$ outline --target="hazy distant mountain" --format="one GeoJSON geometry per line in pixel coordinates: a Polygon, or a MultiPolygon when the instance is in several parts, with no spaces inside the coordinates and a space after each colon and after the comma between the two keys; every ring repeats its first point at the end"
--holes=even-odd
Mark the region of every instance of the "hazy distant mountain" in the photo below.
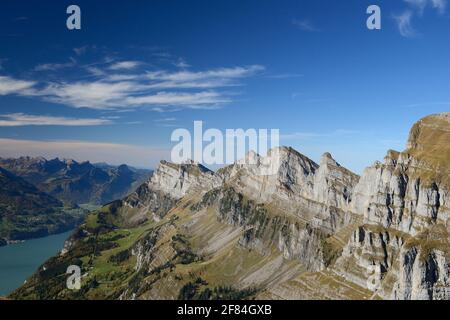
{"type": "Polygon", "coordinates": [[[87,203],[94,204],[104,204],[123,197],[134,190],[138,186],[149,177],[151,171],[129,167],[125,165],[118,166],[112,166],[105,164],[94,165],[89,162],[79,162],[72,160],[61,160],[57,158],[50,160],[40,157],[36,158],[28,157],[21,157],[16,159],[4,159],[0,158],[0,166],[23,178],[29,182],[35,185],[41,190],[53,196],[66,203],[70,203],[83,204],[87,203]]]}
{"type": "Polygon", "coordinates": [[[318,164],[291,148],[274,148],[265,158],[252,153],[247,154],[257,160],[254,166],[241,161],[214,172],[194,163],[179,165],[163,161],[150,179],[130,195],[90,214],[68,242],[62,254],[50,259],[27,283],[12,294],[11,298],[60,299],[378,299],[450,299],[450,113],[428,116],[415,124],[410,133],[407,149],[402,152],[388,151],[383,162],[376,162],[365,170],[361,177],[340,166],[327,152],[318,164]],[[65,266],[76,263],[83,269],[82,291],[66,290],[65,266]],[[263,175],[261,164],[273,165],[274,175],[263,175]]]}
{"type": "Polygon", "coordinates": [[[22,240],[45,236],[49,234],[57,233],[72,229],[81,222],[84,217],[85,211],[78,208],[63,208],[63,204],[58,200],[51,196],[39,190],[33,185],[0,167],[0,245],[5,245],[7,241],[22,240]]]}

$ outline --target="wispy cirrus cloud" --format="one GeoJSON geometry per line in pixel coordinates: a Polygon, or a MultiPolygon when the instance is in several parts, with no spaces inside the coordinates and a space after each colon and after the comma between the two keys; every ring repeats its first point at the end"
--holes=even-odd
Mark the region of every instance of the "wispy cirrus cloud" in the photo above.
{"type": "Polygon", "coordinates": [[[416,9],[417,9],[419,14],[423,14],[423,13],[427,7],[430,7],[436,10],[440,13],[446,12],[445,11],[447,4],[447,0],[403,0],[412,7],[416,9]]]}
{"type": "Polygon", "coordinates": [[[108,67],[111,70],[131,70],[136,68],[143,63],[139,62],[140,61],[121,61],[119,62],[114,63],[108,67]]]}
{"type": "Polygon", "coordinates": [[[246,77],[252,75],[256,72],[263,71],[265,67],[258,65],[249,65],[251,66],[242,67],[222,68],[196,72],[190,71],[183,71],[171,72],[163,71],[149,72],[146,74],[149,79],[156,80],[172,81],[181,82],[189,81],[206,80],[217,79],[228,80],[241,78],[246,77]]]}
{"type": "Polygon", "coordinates": [[[303,31],[312,32],[317,32],[321,30],[315,26],[310,20],[306,19],[293,19],[292,22],[293,25],[299,29],[303,31]]]}
{"type": "MultiPolygon", "coordinates": [[[[0,95],[13,94],[36,98],[55,103],[77,108],[88,108],[102,110],[108,109],[123,110],[144,107],[150,107],[157,111],[177,108],[214,109],[232,101],[229,93],[224,92],[221,88],[242,85],[241,80],[251,77],[264,70],[264,66],[256,65],[221,68],[199,71],[177,70],[179,71],[160,70],[152,71],[142,70],[143,63],[128,61],[114,62],[109,60],[99,64],[92,64],[77,69],[84,70],[90,75],[82,80],[66,80],[58,81],[54,80],[43,82],[20,80],[9,77],[0,77],[0,95]]],[[[41,65],[41,70],[52,71],[65,66],[56,64],[41,65]]]]}
{"type": "Polygon", "coordinates": [[[174,117],[168,117],[164,118],[156,119],[153,121],[158,122],[169,122],[176,121],[176,118],[174,117]]]}
{"type": "Polygon", "coordinates": [[[74,53],[78,56],[81,56],[85,54],[89,51],[95,51],[97,48],[97,46],[93,45],[86,45],[82,46],[73,48],[74,53]]]}
{"type": "Polygon", "coordinates": [[[68,62],[64,63],[46,63],[37,65],[34,69],[34,71],[42,72],[43,71],[54,71],[66,68],[70,68],[75,66],[76,64],[76,60],[72,58],[70,58],[68,62]]]}
{"type": "Polygon", "coordinates": [[[424,11],[428,4],[429,0],[404,0],[404,2],[405,2],[415,9],[418,10],[419,14],[423,14],[424,11]]]}
{"type": "Polygon", "coordinates": [[[400,34],[404,37],[411,38],[417,36],[418,34],[415,30],[412,24],[413,17],[423,17],[424,13],[427,8],[431,8],[441,14],[445,13],[447,5],[447,0],[403,0],[409,7],[399,14],[393,16],[398,28],[400,34]]]}
{"type": "Polygon", "coordinates": [[[37,84],[36,83],[35,81],[20,80],[16,79],[6,76],[0,76],[0,95],[8,95],[12,94],[27,95],[27,91],[37,84]]]}
{"type": "Polygon", "coordinates": [[[0,127],[6,127],[29,126],[94,126],[111,124],[114,122],[110,119],[100,118],[81,118],[59,117],[39,115],[32,115],[21,113],[12,113],[10,114],[0,114],[0,127]]]}
{"type": "Polygon", "coordinates": [[[394,16],[394,18],[397,24],[398,29],[401,35],[404,37],[410,38],[416,36],[417,34],[412,25],[412,21],[413,15],[412,11],[408,10],[399,15],[394,16]]]}
{"type": "Polygon", "coordinates": [[[177,67],[182,69],[189,68],[190,66],[186,61],[185,59],[181,58],[179,58],[175,63],[174,61],[174,65],[177,67]]]}
{"type": "Polygon", "coordinates": [[[176,72],[158,71],[150,72],[146,73],[145,77],[153,82],[149,85],[152,88],[168,89],[169,88],[182,88],[186,89],[191,88],[214,88],[239,85],[238,80],[244,78],[249,77],[266,69],[262,66],[258,65],[250,65],[252,66],[215,69],[197,72],[189,71],[180,71],[176,72]]]}
{"type": "Polygon", "coordinates": [[[444,13],[447,6],[447,1],[445,0],[431,0],[433,8],[437,9],[440,13],[444,13]]]}
{"type": "Polygon", "coordinates": [[[159,125],[157,126],[166,127],[175,127],[178,125],[175,123],[177,119],[174,117],[167,117],[165,118],[156,119],[153,121],[159,125]]]}
{"type": "Polygon", "coordinates": [[[275,74],[267,75],[266,78],[275,79],[284,79],[297,78],[305,76],[303,74],[295,73],[281,73],[279,74],[275,74]]]}
{"type": "Polygon", "coordinates": [[[183,92],[159,92],[153,95],[135,96],[126,98],[125,102],[129,105],[149,105],[172,106],[182,106],[195,109],[196,108],[208,108],[209,105],[213,107],[220,104],[231,102],[231,100],[222,96],[220,93],[213,91],[204,91],[202,92],[191,93],[183,92]]]}

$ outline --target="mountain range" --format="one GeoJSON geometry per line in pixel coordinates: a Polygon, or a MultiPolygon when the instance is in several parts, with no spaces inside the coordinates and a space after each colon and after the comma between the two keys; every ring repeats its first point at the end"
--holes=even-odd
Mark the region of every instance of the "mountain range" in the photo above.
{"type": "Polygon", "coordinates": [[[82,222],[88,208],[93,208],[124,196],[132,191],[150,176],[151,171],[129,167],[127,165],[113,166],[106,164],[92,164],[88,162],[79,162],[72,160],[61,160],[57,158],[49,160],[43,158],[22,157],[18,158],[0,159],[0,246],[13,241],[19,241],[58,233],[72,229],[82,222]],[[83,205],[83,210],[78,204],[83,205]]]}
{"type": "Polygon", "coordinates": [[[69,159],[62,160],[57,158],[49,160],[42,157],[21,157],[19,158],[0,158],[0,166],[31,183],[38,187],[38,189],[51,195],[67,204],[82,204],[101,205],[123,197],[131,192],[136,188],[150,176],[151,172],[150,170],[132,168],[126,165],[112,166],[105,164],[92,164],[88,161],[84,162],[79,162],[69,159]]]}
{"type": "Polygon", "coordinates": [[[0,246],[5,245],[11,241],[16,241],[45,236],[51,234],[58,233],[72,229],[84,220],[85,210],[75,207],[64,207],[63,203],[50,195],[38,190],[35,186],[6,170],[0,168],[0,246]]]}
{"type": "Polygon", "coordinates": [[[450,299],[450,112],[428,116],[412,127],[405,151],[389,150],[382,162],[377,161],[359,176],[344,168],[326,152],[318,164],[292,148],[282,147],[272,149],[264,158],[251,151],[245,158],[215,172],[193,162],[178,164],[162,161],[152,177],[130,194],[91,213],[69,239],[61,253],[45,262],[25,284],[9,296],[14,299],[340,299],[450,299]],[[66,270],[69,265],[79,265],[82,270],[82,287],[79,291],[66,289],[66,270]],[[267,163],[275,174],[264,175],[267,163]]]}

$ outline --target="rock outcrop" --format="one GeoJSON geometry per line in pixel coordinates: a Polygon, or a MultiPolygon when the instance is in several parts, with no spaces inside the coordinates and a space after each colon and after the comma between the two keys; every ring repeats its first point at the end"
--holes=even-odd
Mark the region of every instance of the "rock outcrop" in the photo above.
{"type": "Polygon", "coordinates": [[[364,216],[364,225],[356,230],[343,250],[343,254],[336,262],[336,270],[347,279],[367,288],[374,279],[378,284],[372,288],[383,298],[400,299],[449,299],[450,293],[449,265],[450,261],[450,198],[449,194],[450,158],[450,112],[424,118],[414,125],[409,136],[407,149],[402,152],[388,151],[383,163],[378,162],[365,170],[359,182],[354,189],[352,211],[364,216]]]}

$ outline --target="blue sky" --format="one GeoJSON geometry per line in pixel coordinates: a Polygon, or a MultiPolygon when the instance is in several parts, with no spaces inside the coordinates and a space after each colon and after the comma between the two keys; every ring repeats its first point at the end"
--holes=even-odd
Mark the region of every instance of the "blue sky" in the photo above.
{"type": "Polygon", "coordinates": [[[424,115],[449,110],[450,96],[450,43],[447,30],[450,30],[450,9],[446,0],[246,1],[221,0],[209,1],[41,1],[3,0],[0,6],[0,156],[36,155],[70,157],[80,160],[104,161],[116,164],[124,162],[141,167],[152,167],[171,150],[170,135],[175,128],[193,128],[193,120],[203,120],[206,128],[280,128],[283,144],[292,146],[317,162],[327,150],[343,165],[359,173],[377,159],[382,159],[387,149],[403,150],[410,126],[424,115]],[[82,31],[69,31],[66,27],[66,7],[71,4],[79,5],[82,12],[82,31]],[[366,27],[366,8],[372,4],[380,5],[382,15],[382,30],[369,31],[366,27]]]}

